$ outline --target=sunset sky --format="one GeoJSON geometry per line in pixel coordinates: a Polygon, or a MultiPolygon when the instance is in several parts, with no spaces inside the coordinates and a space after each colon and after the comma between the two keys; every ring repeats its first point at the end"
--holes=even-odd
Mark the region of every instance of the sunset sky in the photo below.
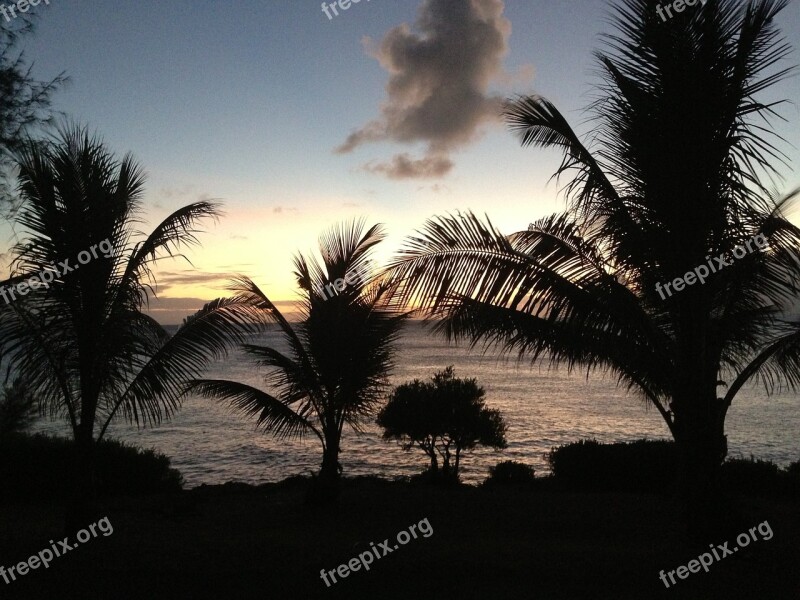
{"type": "MultiPolygon", "coordinates": [[[[151,227],[181,205],[210,197],[224,202],[225,217],[200,238],[204,246],[189,253],[195,268],[178,262],[161,267],[155,316],[164,323],[176,323],[207,300],[222,295],[226,278],[235,272],[251,276],[275,300],[291,300],[295,294],[291,259],[294,252],[315,250],[319,234],[338,221],[361,217],[386,224],[389,235],[377,258],[386,258],[430,216],[458,209],[486,213],[501,230],[511,232],[564,206],[555,183],[547,181],[559,162],[557,154],[522,148],[496,119],[499,98],[538,92],[555,102],[581,134],[591,131],[581,110],[591,101],[594,64],[592,56],[601,32],[608,32],[607,0],[485,0],[471,4],[463,0],[362,0],[329,21],[317,0],[188,0],[123,2],[119,0],[54,0],[41,8],[38,33],[25,46],[26,57],[35,62],[35,75],[43,80],[64,71],[72,81],[54,97],[54,107],[97,131],[118,154],[132,152],[147,172],[146,216],[151,227]]],[[[779,130],[795,147],[789,149],[793,173],[783,185],[785,191],[800,184],[800,105],[785,105],[779,130]]],[[[782,15],[781,28],[796,50],[792,61],[800,64],[800,13],[797,3],[782,15]]],[[[800,76],[776,87],[782,97],[800,101],[800,76]]],[[[14,239],[10,227],[3,226],[0,239],[7,247],[14,239]]]]}

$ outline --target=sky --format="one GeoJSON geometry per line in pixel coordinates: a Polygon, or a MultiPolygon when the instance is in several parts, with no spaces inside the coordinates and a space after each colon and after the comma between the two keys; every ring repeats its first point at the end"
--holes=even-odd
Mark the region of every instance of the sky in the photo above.
{"type": "MultiPolygon", "coordinates": [[[[564,200],[551,176],[560,161],[557,153],[522,147],[496,116],[502,98],[538,93],[553,101],[581,135],[592,131],[584,113],[595,81],[593,51],[601,47],[600,33],[609,32],[607,0],[362,0],[328,18],[317,0],[140,0],[52,0],[39,6],[38,32],[24,46],[37,78],[48,79],[64,71],[71,81],[54,98],[54,108],[96,131],[120,157],[130,151],[146,171],[145,218],[151,228],[182,205],[207,198],[222,202],[225,215],[200,235],[201,246],[187,252],[192,264],[181,261],[161,264],[152,314],[163,323],[176,323],[211,299],[226,295],[225,282],[233,274],[249,275],[276,302],[297,298],[291,259],[296,252],[314,253],[320,233],[341,222],[359,218],[385,224],[388,236],[375,253],[377,262],[387,259],[433,215],[469,210],[488,215],[499,229],[509,233],[526,228],[529,222],[564,208],[564,200]]],[[[785,191],[800,184],[800,105],[786,105],[779,131],[793,146],[789,152],[793,173],[784,184],[785,191]]],[[[779,20],[788,41],[800,51],[800,11],[796,1],[779,20]]],[[[800,76],[775,88],[779,97],[800,100],[800,76]]],[[[15,236],[6,224],[0,228],[0,243],[8,247],[15,236]]]]}

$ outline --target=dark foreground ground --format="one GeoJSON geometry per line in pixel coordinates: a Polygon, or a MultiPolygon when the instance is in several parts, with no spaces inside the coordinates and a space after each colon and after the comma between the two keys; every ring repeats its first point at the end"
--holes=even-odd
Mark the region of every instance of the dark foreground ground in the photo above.
{"type": "MultiPolygon", "coordinates": [[[[0,579],[0,598],[49,599],[291,599],[324,598],[368,599],[421,598],[433,600],[464,599],[732,599],[797,600],[800,596],[800,509],[796,501],[738,497],[727,511],[731,536],[691,544],[674,518],[673,501],[654,495],[590,494],[460,488],[444,489],[376,481],[348,481],[338,508],[322,510],[304,506],[303,483],[251,487],[231,485],[219,488],[202,488],[169,496],[106,500],[101,511],[113,524],[113,535],[94,539],[9,584],[0,579]],[[658,571],[675,569],[708,550],[709,544],[736,546],[735,536],[767,520],[775,536],[770,541],[760,540],[711,565],[709,573],[690,574],[666,590],[658,571]],[[393,548],[398,533],[427,518],[434,534],[418,537],[328,588],[320,578],[320,569],[332,570],[387,538],[393,548]]],[[[0,506],[0,564],[8,568],[63,538],[63,511],[59,506],[0,506]]]]}

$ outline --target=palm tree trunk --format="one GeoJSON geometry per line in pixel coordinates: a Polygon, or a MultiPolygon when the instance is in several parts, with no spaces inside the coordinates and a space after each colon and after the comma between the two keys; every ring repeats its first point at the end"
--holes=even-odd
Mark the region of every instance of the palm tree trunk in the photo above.
{"type": "Polygon", "coordinates": [[[339,457],[340,449],[340,438],[335,433],[331,435],[326,435],[326,440],[320,472],[313,485],[308,499],[311,504],[321,505],[334,503],[338,498],[341,480],[339,457]]]}
{"type": "Polygon", "coordinates": [[[65,521],[66,534],[73,535],[92,521],[96,510],[96,501],[97,495],[95,473],[95,445],[92,428],[89,423],[83,422],[78,425],[75,440],[75,451],[73,464],[72,485],[72,491],[67,502],[65,521]]]}
{"type": "Polygon", "coordinates": [[[322,464],[319,475],[321,479],[332,481],[339,479],[339,449],[338,442],[334,443],[329,440],[327,447],[324,452],[322,464]]]}
{"type": "Polygon", "coordinates": [[[679,453],[679,492],[685,507],[688,527],[691,534],[702,536],[710,534],[718,517],[714,508],[718,505],[720,468],[727,455],[727,438],[724,432],[724,425],[728,404],[722,399],[715,398],[710,400],[693,402],[685,404],[682,410],[675,410],[676,437],[679,453]]]}

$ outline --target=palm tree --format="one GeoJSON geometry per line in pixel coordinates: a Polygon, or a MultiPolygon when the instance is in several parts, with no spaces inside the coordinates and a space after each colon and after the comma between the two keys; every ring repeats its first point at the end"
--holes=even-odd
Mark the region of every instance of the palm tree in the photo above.
{"type": "Polygon", "coordinates": [[[136,231],[144,180],[141,169],[129,155],[118,161],[102,142],[79,126],[65,126],[51,143],[29,145],[19,156],[19,193],[23,204],[15,219],[24,236],[12,250],[15,257],[11,285],[37,277],[48,283],[27,289],[0,303],[0,350],[9,360],[10,369],[19,374],[38,400],[40,411],[68,421],[78,449],[79,462],[76,475],[76,502],[83,504],[93,496],[93,449],[116,416],[138,425],[160,423],[177,409],[187,381],[201,374],[208,361],[225,353],[234,320],[225,301],[213,302],[183,324],[173,336],[143,311],[155,283],[151,268],[162,258],[183,256],[180,251],[197,243],[198,222],[218,215],[217,204],[202,201],[182,207],[162,221],[146,238],[136,231]]]}
{"type": "Polygon", "coordinates": [[[336,497],[340,475],[341,437],[345,424],[359,432],[388,390],[386,377],[393,365],[394,345],[407,315],[387,305],[387,284],[374,279],[366,281],[363,276],[372,248],[385,237],[381,225],[375,225],[362,234],[364,221],[332,229],[320,239],[321,265],[300,255],[295,257],[296,277],[302,296],[298,307],[303,319],[294,326],[250,279],[240,277],[230,288],[238,293],[232,301],[260,312],[261,322],[276,324],[288,348],[286,353],[274,347],[249,344],[242,347],[258,366],[270,369],[265,377],[267,392],[239,382],[224,380],[197,380],[190,388],[205,397],[227,402],[246,416],[257,416],[257,424],[280,438],[301,438],[310,432],[317,437],[322,447],[322,459],[315,499],[325,501],[336,497]]]}
{"type": "Polygon", "coordinates": [[[431,219],[420,234],[410,239],[391,266],[399,301],[418,302],[440,320],[435,329],[450,338],[496,346],[532,360],[547,355],[553,363],[610,371],[658,410],[681,450],[682,489],[694,507],[711,493],[714,477],[728,450],[724,427],[727,410],[743,384],[759,378],[771,393],[780,384],[796,388],[800,382],[800,323],[787,318],[800,283],[800,230],[784,218],[795,192],[779,200],[761,181],[778,173],[772,165],[783,158],[769,124],[777,103],[764,104],[755,98],[789,72],[776,66],[789,52],[775,27],[775,18],[787,4],[785,0],[709,1],[665,22],[656,15],[656,0],[622,0],[615,6],[616,35],[608,36],[609,52],[598,55],[602,80],[597,101],[590,108],[596,124],[592,145],[584,145],[555,106],[541,96],[521,97],[506,104],[505,117],[524,145],[558,149],[565,157],[555,176],[571,174],[565,190],[569,203],[566,213],[542,219],[510,237],[470,213],[431,219]],[[668,296],[657,289],[702,267],[709,277],[668,296]],[[718,256],[728,263],[734,253],[733,263],[719,270],[718,256]],[[752,247],[753,238],[765,249],[752,247]]]}

